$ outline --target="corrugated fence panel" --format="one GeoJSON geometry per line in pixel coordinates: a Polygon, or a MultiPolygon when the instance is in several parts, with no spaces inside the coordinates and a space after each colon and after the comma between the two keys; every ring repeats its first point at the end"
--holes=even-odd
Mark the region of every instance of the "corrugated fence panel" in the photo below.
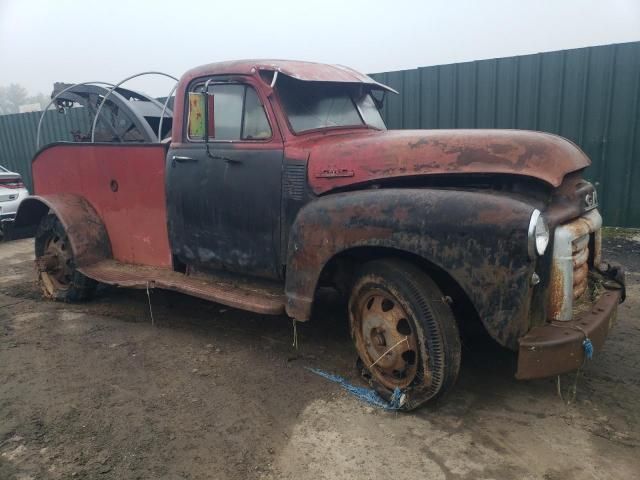
{"type": "Polygon", "coordinates": [[[438,90],[438,71],[434,68],[418,68],[421,89],[420,108],[420,117],[421,119],[420,128],[427,129],[438,128],[439,105],[438,90]]]}
{"type": "Polygon", "coordinates": [[[640,146],[640,42],[628,43],[429,67],[371,75],[376,79],[400,91],[400,96],[388,95],[383,113],[389,128],[469,128],[513,128],[545,131],[561,135],[578,144],[593,161],[585,176],[597,185],[605,224],[613,226],[640,227],[640,146]]]}
{"type": "MultiPolygon", "coordinates": [[[[389,102],[384,108],[385,119],[399,126],[396,128],[404,128],[403,98],[401,94],[394,103],[389,102]]],[[[385,83],[398,91],[403,91],[403,79],[405,75],[404,72],[390,72],[385,75],[385,83]]]]}
{"type": "Polygon", "coordinates": [[[438,67],[438,84],[439,88],[437,93],[438,99],[438,128],[456,128],[457,106],[457,69],[456,65],[446,65],[438,67]]]}
{"type": "Polygon", "coordinates": [[[475,128],[476,118],[476,87],[477,83],[476,74],[476,66],[472,61],[467,63],[459,64],[458,73],[456,80],[456,128],[475,128]]]}
{"type": "Polygon", "coordinates": [[[535,130],[539,111],[538,98],[538,88],[540,84],[538,75],[539,67],[539,57],[532,55],[519,57],[517,77],[518,87],[516,102],[516,108],[514,128],[522,129],[535,130]]]}
{"type": "Polygon", "coordinates": [[[497,77],[497,60],[488,60],[476,63],[476,69],[478,81],[476,87],[477,92],[476,101],[477,102],[475,128],[496,128],[496,113],[498,78],[497,77]]]}
{"type": "MultiPolygon", "coordinates": [[[[32,113],[17,114],[0,116],[0,164],[13,171],[20,173],[31,191],[33,191],[33,182],[31,174],[31,160],[36,152],[36,137],[38,122],[42,112],[30,112],[32,113]]],[[[64,114],[59,113],[55,110],[49,110],[42,121],[40,146],[62,140],[69,141],[73,140],[72,131],[88,131],[91,126],[88,111],[84,108],[74,108],[69,110],[64,114]]]]}
{"type": "Polygon", "coordinates": [[[421,88],[419,74],[419,70],[412,70],[403,75],[403,80],[402,91],[406,93],[402,96],[403,100],[402,110],[403,118],[403,129],[420,129],[420,110],[421,88]]]}
{"type": "MultiPolygon", "coordinates": [[[[621,45],[616,49],[611,104],[611,111],[609,133],[607,143],[606,166],[604,170],[603,183],[608,204],[618,207],[610,210],[610,214],[614,223],[619,224],[625,223],[632,207],[628,203],[633,183],[638,186],[638,177],[632,182],[633,169],[634,155],[634,139],[638,121],[638,90],[640,86],[640,50],[631,48],[627,45],[621,45]],[[625,176],[619,173],[625,171],[625,176]],[[609,167],[614,165],[615,169],[609,167]]],[[[640,208],[637,203],[634,208],[640,208]]]]}
{"type": "MultiPolygon", "coordinates": [[[[602,212],[607,225],[640,227],[640,135],[640,42],[628,43],[429,67],[371,75],[376,79],[398,90],[400,95],[388,95],[382,112],[389,128],[411,129],[420,128],[514,128],[546,131],[564,136],[579,145],[593,161],[586,177],[598,186],[602,212]]],[[[35,137],[40,112],[0,116],[0,164],[22,174],[28,184],[32,188],[30,161],[35,152],[35,137]]],[[[90,118],[86,108],[73,108],[63,115],[53,110],[46,113],[41,134],[42,145],[58,140],[72,140],[74,131],[87,131],[90,127],[90,118]]]]}

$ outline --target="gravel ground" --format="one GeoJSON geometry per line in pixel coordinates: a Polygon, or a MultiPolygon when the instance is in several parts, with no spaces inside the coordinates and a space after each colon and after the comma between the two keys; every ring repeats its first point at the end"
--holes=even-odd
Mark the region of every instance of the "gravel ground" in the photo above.
{"type": "MultiPolygon", "coordinates": [[[[628,301],[620,307],[618,324],[601,353],[588,364],[578,379],[576,400],[568,406],[557,397],[555,380],[519,382],[513,379],[515,356],[487,341],[465,344],[461,374],[455,390],[445,401],[409,414],[390,413],[369,407],[304,367],[318,367],[358,381],[353,367],[355,359],[343,314],[338,308],[320,310],[312,321],[298,326],[299,351],[292,350],[292,321],[237,311],[170,292],[154,291],[151,296],[155,324],[151,325],[146,292],[104,289],[93,302],[72,305],[43,301],[34,283],[32,240],[0,243],[0,479],[331,479],[543,479],[547,480],[636,479],[640,473],[640,237],[606,237],[606,255],[628,266],[628,301]]],[[[574,383],[574,374],[561,377],[563,390],[574,383]]]]}

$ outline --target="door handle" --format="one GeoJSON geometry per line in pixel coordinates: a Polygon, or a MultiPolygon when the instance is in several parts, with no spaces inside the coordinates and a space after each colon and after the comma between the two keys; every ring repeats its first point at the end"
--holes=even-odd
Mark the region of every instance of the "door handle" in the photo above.
{"type": "Polygon", "coordinates": [[[173,155],[171,159],[175,162],[183,163],[190,162],[196,162],[199,160],[196,158],[194,158],[186,156],[173,155]]]}

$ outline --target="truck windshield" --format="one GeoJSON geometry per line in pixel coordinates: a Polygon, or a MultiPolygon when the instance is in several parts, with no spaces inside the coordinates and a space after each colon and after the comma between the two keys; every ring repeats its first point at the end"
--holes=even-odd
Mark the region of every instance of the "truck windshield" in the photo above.
{"type": "Polygon", "coordinates": [[[277,81],[276,86],[279,96],[292,128],[296,133],[323,128],[354,126],[367,126],[382,130],[386,129],[384,122],[373,100],[367,90],[358,85],[333,84],[320,82],[299,81],[283,75],[277,81]]]}

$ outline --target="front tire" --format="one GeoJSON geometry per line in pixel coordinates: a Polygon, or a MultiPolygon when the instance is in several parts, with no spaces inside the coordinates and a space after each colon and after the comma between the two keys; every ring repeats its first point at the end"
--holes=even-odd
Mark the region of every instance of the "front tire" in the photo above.
{"type": "Polygon", "coordinates": [[[49,214],[43,218],[38,228],[35,239],[35,252],[38,275],[38,282],[45,297],[56,301],[75,302],[86,300],[93,296],[97,283],[76,270],[76,263],[68,237],[63,226],[56,216],[49,214]]]}
{"type": "Polygon", "coordinates": [[[424,272],[406,261],[390,259],[372,261],[363,265],[357,275],[349,301],[349,314],[351,335],[363,367],[363,374],[383,397],[389,399],[397,387],[404,393],[403,410],[412,410],[428,401],[440,397],[453,387],[459,371],[461,355],[461,343],[456,321],[443,293],[435,282],[424,272]]]}

